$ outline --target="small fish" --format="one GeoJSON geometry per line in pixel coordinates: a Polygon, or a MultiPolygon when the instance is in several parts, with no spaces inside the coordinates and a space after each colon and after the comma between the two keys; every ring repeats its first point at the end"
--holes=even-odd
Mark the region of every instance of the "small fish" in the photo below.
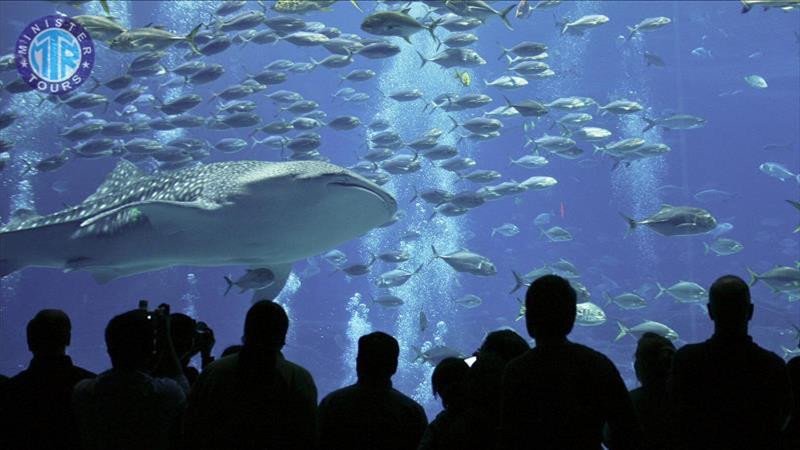
{"type": "Polygon", "coordinates": [[[270,269],[264,268],[258,268],[256,269],[247,269],[245,274],[235,281],[232,280],[229,276],[225,276],[224,278],[228,285],[224,295],[227,295],[230,290],[234,285],[241,289],[239,293],[241,294],[249,290],[257,290],[265,288],[274,283],[275,279],[275,275],[270,269]]]}
{"type": "Polygon", "coordinates": [[[744,77],[747,84],[754,88],[759,89],[764,89],[768,87],[766,80],[762,77],[758,75],[749,75],[744,77]]]}
{"type": "Polygon", "coordinates": [[[741,252],[745,247],[739,242],[735,240],[727,238],[720,238],[710,243],[704,242],[705,254],[712,252],[719,256],[726,256],[735,254],[741,252]]]}
{"type": "Polygon", "coordinates": [[[463,86],[468,87],[471,85],[471,78],[470,74],[466,71],[460,71],[456,70],[455,73],[455,78],[458,79],[463,86]]]}
{"type": "Polygon", "coordinates": [[[517,235],[520,231],[519,227],[514,224],[510,223],[505,223],[500,226],[492,229],[491,236],[493,237],[496,233],[506,237],[511,237],[517,235]]]}

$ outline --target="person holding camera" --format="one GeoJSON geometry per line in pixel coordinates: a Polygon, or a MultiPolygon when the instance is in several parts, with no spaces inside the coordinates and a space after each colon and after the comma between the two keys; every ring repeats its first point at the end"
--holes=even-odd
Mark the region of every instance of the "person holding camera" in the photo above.
{"type": "Polygon", "coordinates": [[[204,369],[215,359],[211,355],[211,351],[215,343],[214,331],[204,322],[198,321],[185,314],[179,313],[172,313],[170,319],[170,325],[172,341],[183,372],[190,386],[193,386],[199,375],[198,369],[190,365],[191,360],[199,353],[201,357],[202,368],[204,369]]]}
{"type": "Polygon", "coordinates": [[[111,360],[112,368],[92,379],[79,382],[73,390],[73,405],[84,450],[117,449],[149,449],[156,450],[176,448],[180,429],[180,419],[184,409],[189,386],[174,349],[171,337],[169,306],[163,304],[156,310],[151,312],[141,309],[127,312],[111,319],[105,331],[107,350],[111,360]]]}

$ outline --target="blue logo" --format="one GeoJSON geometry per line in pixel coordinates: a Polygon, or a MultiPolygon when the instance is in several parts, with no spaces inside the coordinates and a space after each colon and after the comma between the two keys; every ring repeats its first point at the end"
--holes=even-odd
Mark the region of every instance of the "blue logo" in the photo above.
{"type": "Polygon", "coordinates": [[[94,44],[88,32],[78,23],[66,16],[45,16],[33,22],[25,28],[18,38],[15,49],[15,59],[18,72],[25,82],[38,91],[46,93],[61,94],[74,90],[88,79],[94,64],[94,44]]]}

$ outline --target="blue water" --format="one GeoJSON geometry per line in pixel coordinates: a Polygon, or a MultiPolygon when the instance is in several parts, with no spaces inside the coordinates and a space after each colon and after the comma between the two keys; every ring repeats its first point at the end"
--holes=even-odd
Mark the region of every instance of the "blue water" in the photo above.
{"type": "MultiPolygon", "coordinates": [[[[422,113],[423,102],[399,103],[380,94],[402,89],[419,88],[428,100],[442,93],[488,93],[495,101],[481,109],[450,113],[458,122],[503,105],[503,94],[515,100],[530,98],[545,102],[568,96],[588,96],[602,104],[625,97],[645,106],[644,113],[619,117],[588,110],[595,118],[590,125],[610,129],[616,139],[641,136],[645,118],[684,113],[708,119],[704,128],[672,132],[657,128],[643,134],[648,141],[668,143],[671,153],[612,170],[613,161],[580,144],[587,152],[577,161],[546,154],[551,163],[536,171],[508,165],[509,157],[518,158],[526,153],[521,117],[505,119],[500,138],[478,143],[458,142],[460,153],[478,160],[477,168],[499,170],[504,182],[541,174],[559,179],[557,186],[491,201],[461,217],[430,219],[431,205],[411,201],[415,188],[439,187],[453,192],[480,187],[424,162],[421,172],[393,177],[384,187],[395,195],[406,216],[391,228],[379,229],[340,247],[352,262],[369,261],[369,254],[400,247],[399,236],[408,230],[420,231],[420,239],[402,244],[414,257],[400,266],[411,270],[431,260],[431,243],[444,253],[464,247],[488,257],[497,265],[498,275],[489,278],[457,273],[437,259],[392,293],[407,301],[400,309],[385,309],[369,301],[378,292],[373,279],[393,266],[377,262],[368,276],[350,279],[319,258],[299,262],[280,298],[292,318],[285,355],[312,371],[321,396],[354,380],[355,344],[360,335],[376,329],[396,335],[403,349],[394,385],[423,403],[431,416],[439,407],[429,392],[432,366],[416,359],[417,351],[439,343],[471,355],[488,331],[509,326],[526,336],[515,295],[507,294],[514,284],[511,270],[523,273],[562,258],[575,264],[595,303],[605,309],[606,323],[592,327],[576,326],[570,338],[609,354],[630,387],[636,386],[631,362],[636,340],[627,336],[615,342],[618,321],[631,326],[648,319],[662,322],[680,334],[679,344],[706,339],[712,329],[702,305],[677,303],[666,294],[655,300],[657,282],[667,286],[686,279],[707,288],[716,277],[729,272],[747,278],[747,267],[760,273],[776,265],[794,266],[800,258],[800,234],[792,234],[800,215],[785,200],[798,198],[798,183],[771,178],[758,169],[766,161],[780,162],[793,173],[800,171],[800,25],[797,11],[757,10],[741,15],[739,2],[625,2],[564,2],[553,10],[535,11],[529,19],[510,18],[516,31],[508,31],[496,17],[473,31],[481,39],[472,46],[489,63],[469,70],[474,83],[464,88],[450,71],[429,63],[421,70],[415,49],[432,56],[436,46],[425,31],[411,37],[413,46],[391,37],[404,50],[393,59],[371,60],[357,56],[353,65],[342,69],[315,68],[311,73],[290,74],[288,81],[265,92],[288,88],[318,102],[329,118],[352,113],[365,123],[385,117],[407,142],[434,126],[446,130],[452,125],[445,112],[422,113]],[[729,257],[703,253],[710,236],[665,237],[643,227],[626,236],[626,226],[618,211],[641,220],[658,210],[662,203],[703,207],[734,228],[724,236],[741,241],[745,250],[729,257]],[[497,60],[501,46],[509,47],[524,39],[546,43],[554,77],[531,81],[527,87],[509,92],[483,86],[483,81],[507,74],[505,62],[497,60]],[[339,87],[337,78],[355,68],[371,68],[379,74],[367,83],[344,83],[372,96],[368,103],[352,104],[330,98],[339,87]],[[561,36],[553,18],[575,18],[588,14],[605,14],[612,20],[582,36],[561,36]],[[575,238],[569,242],[548,242],[532,220],[541,213],[553,213],[552,225],[564,226],[575,238]],[[654,16],[670,16],[672,24],[625,42],[626,26],[654,16]],[[636,290],[650,303],[644,309],[624,310],[603,300],[603,292],[614,295],[636,290]],[[700,203],[691,196],[704,189],[719,189],[736,195],[727,202],[700,203]],[[459,308],[452,300],[467,294],[479,295],[484,303],[475,309],[459,308]],[[522,232],[512,237],[490,236],[492,229],[506,222],[517,224],[522,232]],[[642,55],[645,50],[663,57],[667,67],[646,67],[642,55]],[[754,89],[743,80],[754,73],[767,79],[768,89],[754,89]],[[425,312],[430,325],[420,332],[419,311],[425,312]],[[711,52],[708,58],[691,54],[699,46],[711,52]]],[[[164,302],[211,325],[217,337],[216,354],[239,341],[250,295],[225,295],[223,275],[242,273],[241,267],[204,268],[178,267],[98,284],[87,273],[29,268],[0,280],[0,373],[12,375],[25,367],[29,359],[24,332],[27,321],[41,308],[63,308],[72,319],[73,335],[69,353],[78,364],[98,372],[109,366],[103,343],[103,329],[111,316],[136,307],[139,298],[153,305],[164,302]]],[[[1,110],[16,110],[22,117],[0,135],[16,142],[10,166],[0,173],[0,213],[5,220],[16,207],[33,207],[46,214],[83,201],[115,166],[115,158],[73,160],[56,173],[25,174],[23,159],[34,161],[57,153],[70,143],[57,135],[76,111],[40,101],[36,93],[11,95],[2,90],[1,110]]],[[[235,46],[204,60],[225,65],[226,74],[207,86],[161,90],[166,99],[192,90],[207,97],[280,57],[300,62],[327,57],[325,48],[279,44],[235,46]]],[[[761,345],[777,353],[796,348],[799,337],[791,325],[800,325],[800,303],[759,283],[752,289],[756,308],[750,332],[761,345]]],[[[129,27],[154,23],[183,34],[207,19],[219,2],[115,2],[111,2],[112,14],[129,27]]],[[[0,52],[10,52],[20,30],[33,19],[59,11],[69,14],[103,14],[97,1],[78,8],[55,2],[1,2],[0,52]]],[[[338,165],[351,166],[365,150],[366,129],[350,131],[318,130],[323,136],[322,154],[338,165]]],[[[358,27],[364,15],[347,2],[338,2],[328,12],[314,12],[301,17],[367,37],[358,27]]],[[[135,55],[116,53],[98,43],[94,76],[104,81],[120,74],[135,55]]],[[[246,137],[250,129],[218,131],[195,129],[153,134],[165,141],[182,134],[215,142],[226,137],[246,137]]],[[[281,152],[260,147],[229,155],[214,151],[205,162],[232,160],[278,160],[281,152]]],[[[549,124],[564,113],[553,110],[528,133],[533,138],[558,131],[549,124]]],[[[256,93],[264,123],[273,120],[277,107],[256,93]]],[[[187,50],[173,47],[162,63],[173,68],[187,50]]],[[[215,103],[204,103],[189,113],[212,115],[215,103]]],[[[153,94],[165,77],[145,81],[153,94]]],[[[95,107],[94,114],[112,121],[114,104],[107,114],[95,107]]],[[[444,135],[439,142],[456,144],[456,134],[444,135]]],[[[6,84],[17,75],[3,71],[0,78],[6,84]]],[[[424,16],[423,7],[415,4],[411,15],[424,16]]],[[[359,2],[369,13],[376,5],[363,0],[359,2]]],[[[154,118],[159,113],[139,107],[154,118]]],[[[511,3],[495,2],[498,10],[511,3]]]]}

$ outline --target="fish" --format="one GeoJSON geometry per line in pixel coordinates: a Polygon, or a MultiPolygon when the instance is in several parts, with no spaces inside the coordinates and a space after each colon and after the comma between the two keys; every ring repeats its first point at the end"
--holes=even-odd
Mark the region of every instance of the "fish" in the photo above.
{"type": "Polygon", "coordinates": [[[662,58],[656,54],[648,51],[644,51],[643,55],[646,65],[647,66],[664,67],[667,65],[662,58]]]}
{"type": "Polygon", "coordinates": [[[483,256],[465,249],[447,254],[439,254],[434,246],[432,245],[433,256],[444,261],[458,272],[468,273],[480,276],[491,276],[497,273],[495,266],[489,259],[483,256]]]}
{"type": "Polygon", "coordinates": [[[696,283],[687,281],[680,281],[665,289],[661,284],[657,283],[655,284],[659,291],[656,295],[655,299],[659,298],[666,293],[673,297],[676,301],[683,303],[695,303],[700,302],[705,303],[708,299],[708,294],[704,288],[696,283]]]}
{"type": "Polygon", "coordinates": [[[433,62],[444,68],[463,67],[465,68],[474,67],[486,64],[486,62],[478,53],[471,49],[467,48],[449,48],[427,59],[421,52],[416,51],[421,61],[420,68],[424,67],[429,62],[433,62]]]}
{"type": "Polygon", "coordinates": [[[637,24],[633,26],[628,26],[629,34],[626,40],[630,40],[636,33],[640,33],[644,31],[652,31],[663,27],[671,23],[671,19],[667,17],[660,16],[656,17],[648,18],[644,19],[637,24]]]}
{"type": "Polygon", "coordinates": [[[561,34],[563,35],[569,32],[570,34],[581,35],[587,30],[607,23],[611,20],[607,16],[594,14],[592,15],[586,15],[570,22],[566,21],[558,25],[562,25],[561,34]]]}
{"type": "Polygon", "coordinates": [[[629,231],[635,230],[639,225],[645,225],[662,235],[667,236],[679,236],[705,233],[715,228],[717,223],[716,219],[706,210],[701,208],[685,206],[674,206],[667,204],[663,204],[658,212],[645,219],[638,221],[626,216],[620,212],[620,214],[627,222],[629,227],[629,231]]]}
{"type": "Polygon", "coordinates": [[[421,265],[413,272],[402,269],[395,269],[382,273],[375,282],[375,285],[379,288],[389,288],[402,286],[404,284],[414,275],[418,273],[425,265],[421,265]]]}
{"type": "Polygon", "coordinates": [[[580,326],[599,326],[606,322],[606,315],[602,308],[591,302],[576,303],[576,314],[575,323],[580,326]]]}
{"type": "Polygon", "coordinates": [[[503,75],[494,80],[490,81],[484,80],[484,85],[487,87],[494,87],[502,89],[515,89],[523,87],[528,85],[528,82],[525,78],[514,76],[503,75]]]}
{"type": "Polygon", "coordinates": [[[706,119],[700,117],[683,114],[678,114],[658,119],[650,119],[646,117],[641,118],[648,124],[641,132],[645,132],[657,126],[670,130],[683,130],[694,129],[702,127],[706,124],[706,119]]]}
{"type": "Polygon", "coordinates": [[[509,48],[502,48],[502,51],[500,55],[497,59],[499,60],[508,55],[513,54],[520,57],[534,57],[545,53],[548,49],[547,45],[538,42],[528,41],[523,41],[509,48]]]}
{"type": "Polygon", "coordinates": [[[547,229],[541,229],[541,234],[547,238],[551,242],[565,242],[572,241],[573,237],[571,233],[567,230],[559,226],[554,226],[547,229]]]}
{"type": "Polygon", "coordinates": [[[800,291],[800,268],[785,266],[777,266],[767,271],[759,274],[748,268],[747,269],[750,276],[749,286],[754,286],[758,281],[762,281],[775,292],[783,292],[788,293],[800,291]]]}
{"type": "Polygon", "coordinates": [[[401,298],[397,296],[388,294],[373,298],[373,302],[387,308],[396,308],[401,306],[405,304],[405,301],[401,298]]]}
{"type": "Polygon", "coordinates": [[[658,322],[647,320],[633,327],[629,328],[619,321],[617,321],[619,332],[615,339],[617,341],[628,335],[638,340],[644,333],[651,332],[670,340],[673,341],[677,340],[680,336],[676,332],[666,325],[658,322]]]}
{"type": "Polygon", "coordinates": [[[766,80],[762,76],[753,74],[755,75],[750,75],[743,77],[747,84],[754,88],[759,89],[764,89],[768,87],[766,80]]]}
{"type": "Polygon", "coordinates": [[[417,357],[415,361],[421,360],[434,366],[446,358],[459,358],[463,359],[464,355],[460,352],[444,345],[437,344],[424,351],[417,349],[417,357]]]}
{"type": "Polygon", "coordinates": [[[491,235],[492,237],[496,234],[507,237],[512,237],[519,234],[520,230],[518,226],[514,224],[510,223],[505,223],[497,227],[492,229],[491,235]]]}
{"type": "Polygon", "coordinates": [[[472,79],[470,75],[467,71],[460,71],[456,70],[455,73],[455,78],[458,79],[461,84],[465,87],[469,87],[471,84],[472,79]]]}
{"type": "Polygon", "coordinates": [[[766,162],[759,165],[759,170],[763,173],[769,176],[784,182],[788,180],[793,180],[800,184],[800,174],[795,174],[780,163],[772,162],[766,162]]]}
{"type": "Polygon", "coordinates": [[[113,50],[120,52],[148,52],[162,50],[166,49],[178,42],[187,42],[192,50],[199,54],[201,54],[194,41],[203,24],[201,23],[191,30],[187,35],[183,36],[177,35],[161,28],[149,27],[139,28],[127,30],[111,39],[108,42],[109,47],[113,50]]]}
{"type": "Polygon", "coordinates": [[[418,317],[419,329],[421,333],[425,332],[428,327],[429,322],[427,317],[424,311],[420,310],[418,317]]]}
{"type": "Polygon", "coordinates": [[[717,189],[706,189],[693,194],[694,199],[700,202],[708,203],[717,202],[723,202],[728,201],[734,198],[735,194],[725,191],[717,189]]]}
{"type": "Polygon", "coordinates": [[[479,296],[472,294],[468,294],[452,301],[459,306],[469,309],[473,309],[481,305],[483,301],[479,296]]]}
{"type": "Polygon", "coordinates": [[[631,310],[640,309],[646,307],[647,303],[645,299],[636,293],[628,292],[612,297],[607,292],[603,292],[603,296],[606,300],[606,305],[607,305],[613,302],[622,309],[631,310]]]}
{"type": "Polygon", "coordinates": [[[267,288],[270,285],[275,282],[275,275],[269,268],[259,268],[257,269],[247,269],[244,275],[234,281],[229,276],[225,276],[224,278],[227,284],[227,288],[223,296],[227,295],[232,287],[236,286],[241,289],[239,295],[249,290],[259,290],[267,288]]]}
{"type": "Polygon", "coordinates": [[[0,277],[30,266],[58,268],[67,271],[86,270],[101,284],[117,278],[179,265],[196,266],[248,265],[252,268],[269,268],[275,275],[275,282],[268,287],[254,291],[254,299],[275,298],[286,282],[293,262],[327,251],[388,221],[397,212],[397,203],[391,195],[373,183],[341,167],[318,161],[280,162],[239,161],[203,164],[180,170],[146,175],[130,162],[122,160],[93,194],[79,204],[45,216],[34,214],[15,218],[0,228],[0,277]]]}
{"type": "Polygon", "coordinates": [[[710,243],[704,242],[704,254],[712,252],[719,256],[726,256],[735,254],[741,252],[745,247],[739,242],[735,240],[727,238],[720,238],[710,243]]]}
{"type": "Polygon", "coordinates": [[[411,45],[410,37],[414,34],[422,30],[427,30],[433,40],[439,42],[434,32],[435,28],[439,25],[439,21],[434,20],[430,25],[424,25],[409,15],[410,8],[397,11],[387,11],[377,12],[370,14],[363,19],[360,28],[364,31],[371,34],[382,36],[393,36],[400,37],[411,45]]]}

